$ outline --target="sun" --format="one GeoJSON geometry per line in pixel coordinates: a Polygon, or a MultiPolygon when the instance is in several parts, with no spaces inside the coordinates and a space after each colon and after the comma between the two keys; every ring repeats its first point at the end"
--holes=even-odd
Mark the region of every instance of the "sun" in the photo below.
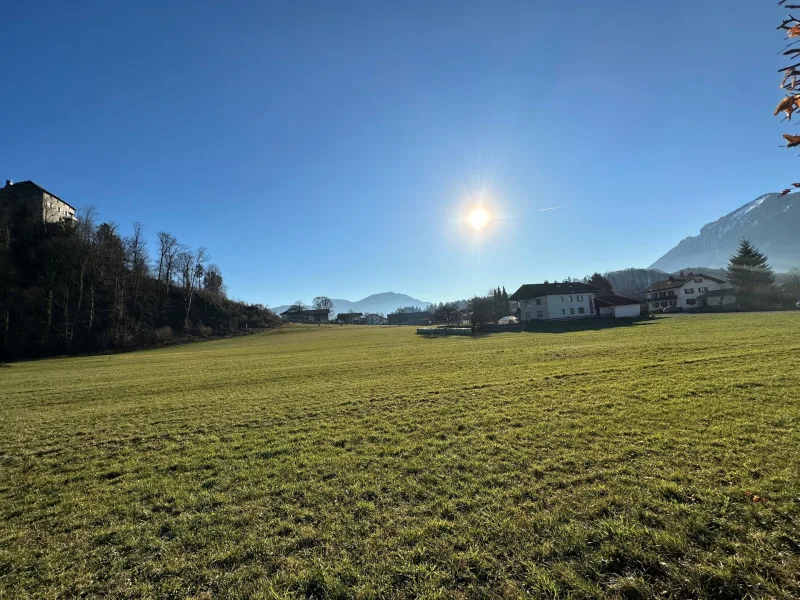
{"type": "Polygon", "coordinates": [[[489,217],[488,213],[484,210],[479,207],[474,209],[473,209],[468,218],[470,225],[476,230],[480,230],[484,228],[489,221],[489,217]]]}

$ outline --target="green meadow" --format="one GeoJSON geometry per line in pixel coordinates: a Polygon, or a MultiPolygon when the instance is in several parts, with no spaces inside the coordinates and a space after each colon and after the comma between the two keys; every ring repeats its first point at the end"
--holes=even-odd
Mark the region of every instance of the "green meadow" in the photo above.
{"type": "Polygon", "coordinates": [[[15,363],[0,369],[0,598],[796,598],[800,596],[800,311],[791,313],[672,316],[600,330],[500,334],[432,339],[415,336],[415,328],[291,326],[264,334],[135,353],[15,363]]]}

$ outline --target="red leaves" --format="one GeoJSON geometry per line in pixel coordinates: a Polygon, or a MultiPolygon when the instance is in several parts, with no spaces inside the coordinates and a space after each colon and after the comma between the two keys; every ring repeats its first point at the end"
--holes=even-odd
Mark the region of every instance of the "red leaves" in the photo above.
{"type": "Polygon", "coordinates": [[[762,503],[766,501],[766,499],[758,495],[757,495],[750,491],[745,491],[744,494],[747,497],[753,502],[756,503],[762,503]]]}
{"type": "Polygon", "coordinates": [[[790,38],[796,37],[800,37],[800,25],[795,25],[787,30],[787,36],[790,38]]]}
{"type": "Polygon", "coordinates": [[[791,120],[792,113],[800,106],[800,97],[796,96],[787,96],[780,102],[774,112],[774,115],[776,115],[780,112],[784,112],[789,120],[791,120]]]}
{"type": "Polygon", "coordinates": [[[783,138],[788,142],[786,147],[791,148],[800,145],[800,135],[783,134],[783,138]]]}

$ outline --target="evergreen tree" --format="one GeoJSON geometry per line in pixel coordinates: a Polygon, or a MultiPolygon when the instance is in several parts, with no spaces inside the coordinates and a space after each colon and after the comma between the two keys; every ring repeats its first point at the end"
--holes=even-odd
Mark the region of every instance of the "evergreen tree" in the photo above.
{"type": "Polygon", "coordinates": [[[739,245],[738,253],[730,258],[728,269],[730,283],[740,291],[749,294],[767,291],[774,285],[775,277],[772,269],[768,264],[767,257],[746,239],[742,239],[739,245]]]}
{"type": "Polygon", "coordinates": [[[613,293],[612,285],[609,281],[607,277],[597,272],[595,272],[585,283],[610,294],[613,293]]]}

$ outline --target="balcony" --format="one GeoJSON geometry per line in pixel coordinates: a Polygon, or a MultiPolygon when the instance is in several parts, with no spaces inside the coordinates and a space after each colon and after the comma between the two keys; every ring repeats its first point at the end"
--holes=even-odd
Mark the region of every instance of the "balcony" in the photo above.
{"type": "Polygon", "coordinates": [[[646,301],[650,302],[674,300],[678,300],[679,296],[673,293],[668,293],[663,296],[659,295],[654,297],[648,297],[646,301]]]}

